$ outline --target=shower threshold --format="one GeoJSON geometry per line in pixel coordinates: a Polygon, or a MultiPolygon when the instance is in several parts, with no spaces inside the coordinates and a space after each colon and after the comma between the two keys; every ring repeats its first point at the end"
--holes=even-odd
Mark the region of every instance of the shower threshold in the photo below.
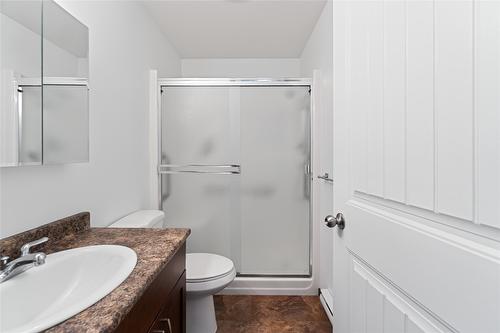
{"type": "Polygon", "coordinates": [[[219,294],[236,295],[317,295],[318,291],[318,287],[315,282],[312,276],[268,276],[270,275],[262,276],[257,275],[247,276],[249,275],[241,276],[242,275],[236,277],[234,281],[219,294]]]}

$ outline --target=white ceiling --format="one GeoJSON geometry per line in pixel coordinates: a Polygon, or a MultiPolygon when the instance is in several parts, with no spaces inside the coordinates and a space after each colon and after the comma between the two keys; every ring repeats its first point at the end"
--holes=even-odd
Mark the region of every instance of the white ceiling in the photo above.
{"type": "Polygon", "coordinates": [[[157,21],[164,33],[179,53],[182,58],[292,58],[299,57],[324,7],[326,0],[198,0],[186,0],[182,1],[172,0],[150,0],[143,2],[150,13],[157,21]]]}

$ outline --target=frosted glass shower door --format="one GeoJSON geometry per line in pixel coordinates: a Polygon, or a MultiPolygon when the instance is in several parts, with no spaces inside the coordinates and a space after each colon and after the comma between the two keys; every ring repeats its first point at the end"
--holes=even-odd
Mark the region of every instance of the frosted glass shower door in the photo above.
{"type": "Polygon", "coordinates": [[[295,86],[286,87],[280,86],[270,87],[243,87],[240,92],[240,161],[242,166],[240,207],[241,211],[241,274],[258,275],[309,275],[309,240],[310,216],[309,212],[310,192],[310,102],[309,87],[295,86]]]}
{"type": "Polygon", "coordinates": [[[233,260],[239,275],[302,276],[310,274],[309,246],[310,232],[310,97],[308,86],[163,86],[161,98],[161,206],[166,215],[168,227],[190,227],[192,231],[187,243],[189,252],[208,252],[223,255],[233,260]]]}
{"type": "Polygon", "coordinates": [[[238,268],[240,247],[239,196],[239,168],[235,166],[239,164],[239,89],[235,87],[162,87],[161,122],[161,205],[166,217],[168,227],[190,227],[192,231],[187,243],[187,252],[207,252],[219,254],[232,259],[238,268]]]}

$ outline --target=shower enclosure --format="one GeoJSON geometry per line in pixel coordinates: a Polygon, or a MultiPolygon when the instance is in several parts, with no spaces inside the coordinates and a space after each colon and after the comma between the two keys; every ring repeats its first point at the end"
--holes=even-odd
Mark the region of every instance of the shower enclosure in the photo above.
{"type": "Polygon", "coordinates": [[[310,255],[311,213],[311,86],[309,80],[293,79],[286,80],[186,79],[161,80],[160,117],[160,207],[165,213],[168,227],[190,227],[192,232],[187,244],[189,252],[208,252],[223,255],[233,260],[239,276],[258,276],[305,277],[311,275],[310,255]]]}

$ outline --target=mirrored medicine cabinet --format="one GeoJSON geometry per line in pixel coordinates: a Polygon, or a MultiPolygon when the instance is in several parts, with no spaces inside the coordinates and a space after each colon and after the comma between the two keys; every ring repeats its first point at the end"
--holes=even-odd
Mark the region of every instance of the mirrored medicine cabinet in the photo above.
{"type": "Polygon", "coordinates": [[[89,104],[88,100],[89,88],[89,32],[87,27],[52,0],[0,0],[0,167],[88,162],[89,158],[89,104]]]}

